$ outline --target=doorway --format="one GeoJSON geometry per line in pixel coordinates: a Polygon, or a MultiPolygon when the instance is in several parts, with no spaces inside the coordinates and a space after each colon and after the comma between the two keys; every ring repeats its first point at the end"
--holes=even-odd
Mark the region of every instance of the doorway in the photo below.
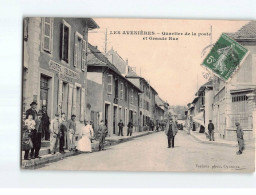
{"type": "Polygon", "coordinates": [[[49,83],[49,77],[45,76],[46,75],[41,74],[40,83],[40,105],[42,106],[46,106],[48,112],[48,99],[49,83]]]}
{"type": "Polygon", "coordinates": [[[113,106],[113,133],[114,135],[116,131],[117,117],[117,106],[113,106]]]}

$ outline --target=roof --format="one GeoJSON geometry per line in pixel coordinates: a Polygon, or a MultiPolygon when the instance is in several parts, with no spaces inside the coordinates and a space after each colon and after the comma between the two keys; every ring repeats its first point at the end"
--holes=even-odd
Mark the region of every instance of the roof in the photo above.
{"type": "Polygon", "coordinates": [[[212,81],[209,81],[207,82],[201,86],[198,90],[195,95],[197,96],[201,94],[201,92],[202,92],[207,88],[213,88],[213,86],[212,81]]]}
{"type": "Polygon", "coordinates": [[[232,38],[238,40],[242,39],[243,40],[256,40],[256,21],[251,21],[245,25],[238,30],[237,32],[233,33],[224,33],[226,34],[232,38]]]}
{"type": "Polygon", "coordinates": [[[89,59],[87,63],[89,64],[87,65],[94,66],[104,66],[109,68],[115,72],[119,74],[121,74],[119,70],[109,61],[107,57],[100,52],[97,48],[97,47],[92,46],[89,42],[88,45],[88,47],[92,53],[95,57],[96,58],[89,59]]]}
{"type": "Polygon", "coordinates": [[[88,26],[89,30],[99,28],[99,27],[95,21],[91,18],[83,18],[88,26]]]}
{"type": "Polygon", "coordinates": [[[113,71],[121,77],[123,78],[130,84],[134,87],[140,92],[142,92],[140,88],[139,88],[130,81],[124,77],[118,69],[109,61],[107,57],[100,52],[97,48],[97,47],[92,46],[89,42],[88,45],[88,47],[91,52],[94,56],[93,58],[89,59],[88,60],[88,66],[99,67],[107,67],[113,71]]]}
{"type": "Polygon", "coordinates": [[[148,85],[149,85],[152,90],[157,94],[158,94],[156,90],[150,85],[148,81],[146,81],[146,79],[142,77],[137,75],[132,69],[131,72],[130,70],[126,76],[128,78],[137,78],[142,80],[148,85]]]}
{"type": "Polygon", "coordinates": [[[157,106],[164,106],[165,102],[157,95],[155,97],[155,101],[157,106]]]}

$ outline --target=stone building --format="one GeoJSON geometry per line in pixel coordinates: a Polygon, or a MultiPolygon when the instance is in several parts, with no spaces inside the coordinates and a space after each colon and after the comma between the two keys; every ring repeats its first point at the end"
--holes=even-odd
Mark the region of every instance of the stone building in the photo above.
{"type": "Polygon", "coordinates": [[[29,108],[32,101],[36,101],[38,104],[38,111],[44,104],[47,108],[47,112],[51,119],[56,113],[66,112],[68,119],[73,114],[77,115],[77,121],[83,121],[85,117],[85,107],[87,100],[87,70],[86,57],[88,38],[88,30],[99,28],[92,18],[45,18],[33,17],[24,19],[24,39],[23,43],[24,47],[23,80],[23,111],[25,111],[29,108]]]}
{"type": "Polygon", "coordinates": [[[87,106],[90,113],[91,118],[94,122],[94,126],[97,127],[100,120],[104,120],[106,125],[108,128],[110,135],[118,134],[118,123],[121,118],[125,125],[124,132],[125,135],[127,131],[127,125],[129,121],[133,122],[135,131],[139,131],[139,95],[142,91],[135,85],[124,77],[118,69],[109,61],[107,57],[100,52],[97,48],[89,44],[88,46],[89,50],[88,55],[88,70],[87,74],[88,84],[88,102],[87,106]]]}

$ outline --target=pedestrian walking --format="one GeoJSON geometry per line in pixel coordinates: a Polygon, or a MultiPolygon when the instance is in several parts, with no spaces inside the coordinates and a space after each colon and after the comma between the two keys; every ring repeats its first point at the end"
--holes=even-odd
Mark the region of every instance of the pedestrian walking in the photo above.
{"type": "Polygon", "coordinates": [[[65,154],[64,148],[66,148],[67,144],[67,124],[66,120],[65,113],[63,113],[61,114],[60,123],[60,137],[59,152],[63,154],[64,152],[65,154]]]}
{"type": "Polygon", "coordinates": [[[242,127],[241,127],[239,122],[237,122],[235,123],[237,130],[236,129],[237,137],[237,138],[239,149],[236,154],[238,155],[242,154],[242,153],[244,149],[244,140],[243,136],[244,134],[242,127]]]}
{"type": "Polygon", "coordinates": [[[38,158],[42,158],[39,156],[39,152],[41,148],[42,129],[41,119],[42,117],[42,113],[43,112],[39,111],[35,121],[35,131],[33,133],[33,148],[31,150],[31,159],[38,158]]]}
{"type": "Polygon", "coordinates": [[[170,119],[168,123],[167,124],[165,132],[167,136],[168,142],[168,148],[174,148],[174,143],[175,137],[178,131],[178,129],[176,123],[176,122],[171,119],[170,119]]]}
{"type": "Polygon", "coordinates": [[[99,141],[99,151],[104,150],[105,139],[108,133],[108,129],[107,129],[106,125],[105,125],[103,120],[101,120],[99,127],[98,133],[99,141]]]}
{"type": "Polygon", "coordinates": [[[92,135],[93,137],[93,131],[92,127],[86,119],[84,122],[84,126],[82,128],[80,132],[78,144],[77,149],[82,152],[92,152],[91,144],[91,140],[90,142],[92,135]]]}
{"type": "Polygon", "coordinates": [[[42,137],[47,141],[51,140],[50,139],[50,133],[49,129],[50,123],[50,119],[47,113],[47,109],[46,105],[43,105],[42,108],[42,116],[41,120],[42,126],[42,137]]]}
{"type": "Polygon", "coordinates": [[[76,121],[76,115],[72,115],[70,120],[67,122],[67,126],[68,136],[67,135],[68,141],[67,140],[68,145],[68,149],[69,151],[74,150],[75,150],[76,129],[76,124],[75,119],[76,121]]]}
{"type": "Polygon", "coordinates": [[[209,141],[215,141],[214,134],[214,123],[213,125],[212,120],[209,120],[208,128],[209,136],[209,141]]]}
{"type": "Polygon", "coordinates": [[[127,136],[130,136],[128,135],[132,136],[133,130],[133,123],[130,121],[127,126],[128,126],[127,136]]]}
{"type": "Polygon", "coordinates": [[[28,119],[28,116],[31,115],[32,115],[33,120],[35,120],[37,116],[37,110],[36,112],[37,104],[37,103],[33,101],[30,105],[32,107],[26,111],[26,119],[28,119]]]}
{"type": "Polygon", "coordinates": [[[123,136],[123,131],[124,123],[122,121],[121,119],[119,123],[118,122],[119,130],[118,136],[121,136],[119,135],[123,136]]]}
{"type": "Polygon", "coordinates": [[[55,118],[51,121],[50,130],[51,135],[50,140],[50,150],[52,155],[56,153],[57,145],[58,147],[59,137],[60,129],[59,114],[55,114],[55,118]]]}

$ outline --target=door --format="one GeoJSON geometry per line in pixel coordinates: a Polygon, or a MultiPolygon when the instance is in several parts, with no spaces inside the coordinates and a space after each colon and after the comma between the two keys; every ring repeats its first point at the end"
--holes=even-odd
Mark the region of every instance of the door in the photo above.
{"type": "Polygon", "coordinates": [[[104,118],[105,122],[104,120],[106,126],[108,127],[108,117],[109,109],[109,105],[107,104],[105,104],[105,120],[104,118]]]}
{"type": "Polygon", "coordinates": [[[81,108],[81,88],[77,87],[76,90],[76,117],[79,121],[80,120],[81,108]]]}
{"type": "Polygon", "coordinates": [[[67,117],[68,109],[68,85],[67,83],[63,83],[62,88],[62,113],[63,111],[66,115],[67,117]]]}
{"type": "Polygon", "coordinates": [[[40,83],[40,104],[41,106],[45,105],[47,109],[48,112],[48,92],[49,88],[48,87],[49,81],[49,77],[46,76],[41,74],[40,83]]]}
{"type": "Polygon", "coordinates": [[[113,113],[113,133],[114,135],[116,131],[117,117],[117,107],[116,106],[112,107],[114,108],[113,113]]]}

